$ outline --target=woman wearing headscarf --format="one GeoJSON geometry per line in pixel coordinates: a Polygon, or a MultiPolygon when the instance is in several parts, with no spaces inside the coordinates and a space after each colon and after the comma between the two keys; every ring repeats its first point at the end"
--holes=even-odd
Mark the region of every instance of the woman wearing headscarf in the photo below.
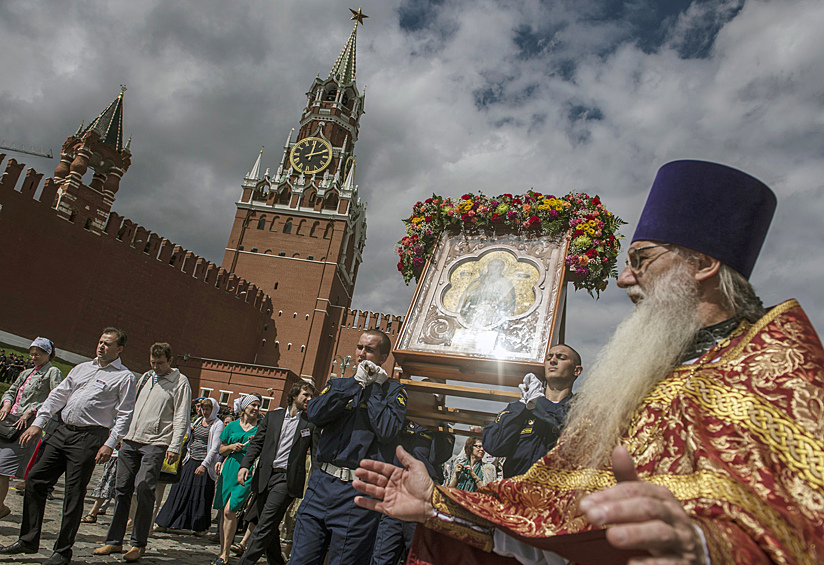
{"type": "Polygon", "coordinates": [[[193,423],[190,438],[187,445],[187,454],[183,461],[179,482],[175,483],[170,490],[168,498],[156,517],[156,531],[165,531],[169,528],[191,530],[201,536],[209,529],[211,522],[209,505],[214,495],[216,474],[214,467],[217,460],[220,447],[220,436],[224,428],[223,422],[218,418],[219,403],[214,398],[205,398],[200,403],[202,416],[193,423]]]}
{"type": "MultiPolygon", "coordinates": [[[[29,349],[29,356],[34,367],[21,372],[12,385],[2,397],[0,409],[0,421],[17,429],[18,436],[33,422],[35,414],[51,392],[63,379],[61,371],[50,363],[55,354],[54,342],[39,336],[32,343],[29,349]]],[[[10,478],[15,477],[20,478],[24,477],[27,466],[38,443],[33,441],[22,447],[15,437],[12,441],[0,439],[0,518],[7,516],[11,511],[5,504],[10,478]]]]}
{"type": "Polygon", "coordinates": [[[213,565],[225,565],[229,559],[231,546],[237,529],[238,513],[245,504],[250,492],[251,482],[244,486],[239,484],[237,478],[241,462],[246,452],[250,439],[255,435],[258,425],[258,414],[261,403],[260,396],[248,394],[241,397],[239,405],[239,418],[227,425],[221,435],[220,454],[225,457],[218,481],[214,503],[214,508],[222,511],[220,534],[221,549],[218,557],[213,561],[213,565]]]}

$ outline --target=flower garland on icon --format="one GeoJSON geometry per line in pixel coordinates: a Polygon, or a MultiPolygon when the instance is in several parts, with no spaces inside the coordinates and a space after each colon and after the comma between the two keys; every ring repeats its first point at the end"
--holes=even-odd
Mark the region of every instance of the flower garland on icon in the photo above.
{"type": "Polygon", "coordinates": [[[397,266],[407,284],[413,279],[418,280],[426,262],[431,256],[440,233],[448,228],[472,231],[520,231],[539,236],[548,235],[565,236],[570,242],[565,262],[571,272],[578,275],[572,280],[576,289],[585,289],[596,296],[605,289],[609,278],[618,278],[616,263],[622,237],[617,229],[626,223],[606,209],[597,196],[591,197],[587,193],[572,192],[560,198],[531,191],[521,195],[503,194],[494,198],[480,194],[465,194],[460,198],[445,198],[436,195],[415,204],[408,219],[403,220],[406,225],[406,235],[398,243],[399,262],[397,266]]]}

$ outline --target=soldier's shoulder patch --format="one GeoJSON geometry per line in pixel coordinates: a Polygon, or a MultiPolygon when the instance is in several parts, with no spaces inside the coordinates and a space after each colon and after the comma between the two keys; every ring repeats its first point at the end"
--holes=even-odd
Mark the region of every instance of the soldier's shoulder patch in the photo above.
{"type": "Polygon", "coordinates": [[[497,415],[495,422],[498,423],[503,415],[510,413],[508,409],[505,409],[497,415]]]}
{"type": "Polygon", "coordinates": [[[403,393],[397,395],[397,399],[396,397],[397,402],[400,406],[405,408],[407,403],[406,397],[407,396],[403,393]]]}
{"type": "Polygon", "coordinates": [[[326,394],[331,388],[331,382],[324,387],[320,393],[320,395],[326,394]]]}

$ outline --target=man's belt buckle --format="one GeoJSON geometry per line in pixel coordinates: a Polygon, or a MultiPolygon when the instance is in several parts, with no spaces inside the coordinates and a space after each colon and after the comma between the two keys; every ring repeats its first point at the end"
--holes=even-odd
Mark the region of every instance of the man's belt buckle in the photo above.
{"type": "Polygon", "coordinates": [[[345,482],[351,482],[355,477],[354,471],[351,469],[343,467],[339,467],[331,463],[321,463],[321,469],[326,473],[336,477],[345,482]]]}

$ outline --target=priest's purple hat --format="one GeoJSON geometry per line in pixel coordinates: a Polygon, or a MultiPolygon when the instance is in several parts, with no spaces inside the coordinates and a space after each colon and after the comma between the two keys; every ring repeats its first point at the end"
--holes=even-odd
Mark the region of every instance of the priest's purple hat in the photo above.
{"type": "Polygon", "coordinates": [[[719,260],[749,279],[769,228],[777,203],[774,193],[761,181],[743,172],[724,165],[704,161],[682,160],[668,163],[660,168],[654,181],[632,240],[651,240],[675,244],[703,253],[719,260]]]}

